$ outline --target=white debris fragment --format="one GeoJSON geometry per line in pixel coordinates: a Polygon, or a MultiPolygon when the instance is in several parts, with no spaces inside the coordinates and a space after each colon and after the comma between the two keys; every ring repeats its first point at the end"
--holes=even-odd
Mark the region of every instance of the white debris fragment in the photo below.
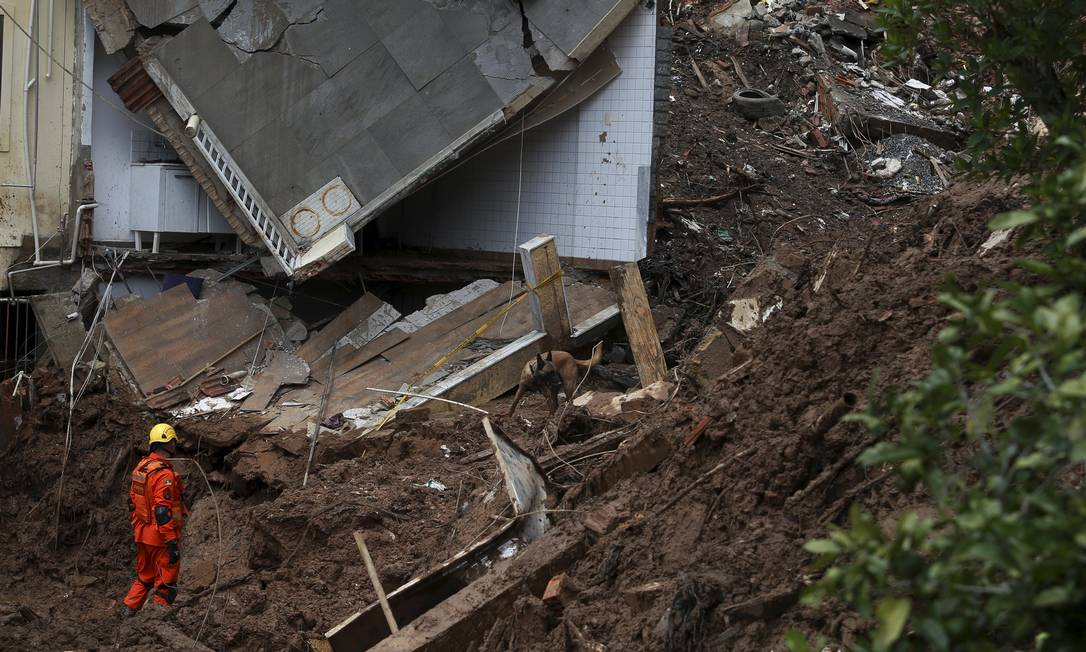
{"type": "Polygon", "coordinates": [[[175,409],[170,412],[173,416],[178,417],[189,416],[226,410],[233,407],[233,402],[223,397],[205,397],[190,405],[180,408],[175,409]]]}
{"type": "Polygon", "coordinates": [[[897,174],[902,168],[902,160],[895,158],[877,158],[872,160],[869,166],[869,175],[874,177],[886,179],[890,178],[897,174]]]}
{"type": "Polygon", "coordinates": [[[499,555],[501,559],[509,559],[518,553],[522,548],[517,539],[512,539],[501,544],[498,548],[499,555]]]}
{"type": "Polygon", "coordinates": [[[437,490],[435,491],[443,492],[447,489],[446,485],[440,482],[435,479],[430,479],[424,486],[427,488],[437,490]]]}
{"type": "Polygon", "coordinates": [[[240,401],[252,394],[252,389],[244,387],[238,387],[238,388],[227,394],[226,398],[232,401],[240,401]]]}

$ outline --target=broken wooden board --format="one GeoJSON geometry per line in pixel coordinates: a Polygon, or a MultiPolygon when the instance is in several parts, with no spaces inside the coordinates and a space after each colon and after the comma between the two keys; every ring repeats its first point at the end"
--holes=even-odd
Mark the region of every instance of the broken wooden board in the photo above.
{"type": "Polygon", "coordinates": [[[344,347],[337,352],[336,376],[341,376],[353,370],[407,339],[410,335],[404,331],[397,328],[393,328],[368,342],[360,348],[344,347]]]}
{"type": "Polygon", "coordinates": [[[349,333],[385,304],[381,299],[371,293],[367,293],[338,315],[328,324],[315,335],[309,338],[298,351],[299,357],[311,364],[325,354],[343,337],[349,333]]]}
{"type": "Polygon", "coordinates": [[[146,396],[176,378],[189,379],[212,364],[227,368],[237,368],[254,357],[252,352],[259,344],[259,338],[254,337],[264,326],[265,314],[250,303],[243,288],[219,286],[215,292],[197,301],[185,285],[179,285],[148,299],[133,301],[105,317],[106,332],[135,382],[146,396]]]}
{"type": "MultiPolygon", "coordinates": [[[[376,357],[338,378],[329,400],[329,414],[365,406],[382,397],[364,388],[370,387],[397,389],[404,384],[415,385],[422,381],[417,376],[498,314],[508,302],[511,288],[516,296],[523,286],[507,282],[417,330],[405,340],[389,348],[376,357]]],[[[444,385],[442,396],[476,405],[489,401],[516,386],[521,368],[537,352],[552,346],[552,340],[541,341],[534,338],[530,347],[509,350],[491,359],[489,364],[471,364],[480,373],[444,385]]],[[[488,341],[498,349],[534,332],[532,311],[525,299],[475,341],[488,341]]],[[[565,289],[570,303],[570,320],[587,320],[615,303],[610,288],[571,281],[565,289]]],[[[449,369],[463,368],[477,352],[465,349],[448,361],[441,372],[432,376],[463,374],[449,369]]],[[[443,409],[435,403],[433,409],[443,409]]]]}
{"type": "Polygon", "coordinates": [[[260,411],[266,408],[277,390],[284,385],[298,385],[306,383],[310,374],[310,367],[303,359],[294,354],[284,351],[268,351],[269,360],[266,366],[257,376],[252,392],[241,405],[241,411],[260,411]]]}
{"type": "Polygon", "coordinates": [[[336,652],[343,650],[371,649],[376,652],[407,651],[427,651],[472,649],[481,642],[496,621],[504,614],[511,613],[516,600],[524,594],[541,595],[551,578],[568,569],[582,557],[587,546],[586,532],[580,523],[567,522],[556,527],[505,565],[472,583],[455,595],[443,601],[402,628],[398,634],[385,638],[372,647],[357,645],[350,635],[359,633],[342,626],[329,632],[328,638],[336,652]]]}

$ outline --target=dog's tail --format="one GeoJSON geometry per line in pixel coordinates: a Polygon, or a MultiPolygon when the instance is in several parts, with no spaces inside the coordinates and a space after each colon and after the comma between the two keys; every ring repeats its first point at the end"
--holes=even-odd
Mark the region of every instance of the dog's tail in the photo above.
{"type": "Polygon", "coordinates": [[[598,366],[603,361],[603,342],[599,341],[593,348],[590,360],[583,360],[573,359],[579,369],[586,370],[592,367],[598,366]]]}

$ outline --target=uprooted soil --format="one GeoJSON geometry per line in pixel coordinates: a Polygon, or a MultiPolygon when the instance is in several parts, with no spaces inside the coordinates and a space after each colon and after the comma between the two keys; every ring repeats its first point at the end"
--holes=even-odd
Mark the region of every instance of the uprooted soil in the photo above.
{"type": "MultiPolygon", "coordinates": [[[[682,362],[711,325],[724,328],[733,294],[779,300],[781,308],[745,336],[729,330],[735,349],[716,353],[720,379],[692,377],[680,366],[678,396],[628,428],[631,437],[667,437],[675,451],[654,470],[624,480],[553,518],[578,519],[607,505],[621,527],[597,540],[569,575],[581,591],[559,611],[527,595],[494,626],[482,649],[583,649],[602,642],[610,649],[779,649],[782,633],[792,626],[847,645],[861,623],[851,614],[798,606],[799,590],[814,578],[801,544],[840,520],[854,500],[883,519],[924,503],[923,496],[901,494],[879,469],[862,470],[851,459],[870,442],[857,426],[831,419],[844,396],[861,408],[868,393],[918,377],[926,370],[931,342],[949,315],[935,298],[949,274],[968,288],[1015,275],[1006,248],[979,255],[989,218],[1019,203],[1014,186],[959,182],[940,196],[915,198],[909,205],[871,206],[864,200],[880,192],[854,171],[858,155],[811,150],[806,157],[781,153],[767,144],[807,126],[789,122],[764,129],[734,114],[723,101],[728,88],[703,91],[689,63],[690,56],[726,61],[734,54],[756,87],[773,83],[787,102],[802,102],[806,81],[784,50],[759,42],[741,48],[724,36],[696,35],[676,31],[671,130],[660,149],[660,197],[691,198],[751,187],[736,199],[663,213],[655,254],[641,265],[671,362],[682,362]],[[704,416],[711,420],[703,435],[687,448],[683,441],[704,416]],[[674,497],[720,463],[724,467],[672,505],[674,497]]],[[[214,495],[192,463],[180,462],[194,514],[186,525],[180,597],[173,611],[149,607],[131,620],[118,620],[115,608],[134,577],[124,475],[138,457],[149,425],[165,417],[140,411],[119,377],[91,386],[76,408],[62,494],[57,501],[67,419],[63,380],[44,369],[34,374],[40,399],[29,407],[26,422],[0,458],[0,649],[180,649],[198,641],[212,649],[303,650],[305,637],[328,629],[375,599],[350,533],[363,530],[387,590],[401,585],[488,533],[508,505],[476,415],[450,416],[403,424],[377,439],[321,448],[308,485],[301,487],[308,447],[304,433],[258,436],[259,420],[233,418],[181,421],[184,455],[200,461],[214,495]]],[[[540,457],[552,452],[541,434],[554,430],[537,395],[513,418],[496,417],[503,429],[540,457]]],[[[576,488],[592,467],[607,468],[609,454],[557,467],[550,477],[559,491],[576,488]]],[[[574,413],[559,432],[570,442],[615,426],[574,413]]]]}

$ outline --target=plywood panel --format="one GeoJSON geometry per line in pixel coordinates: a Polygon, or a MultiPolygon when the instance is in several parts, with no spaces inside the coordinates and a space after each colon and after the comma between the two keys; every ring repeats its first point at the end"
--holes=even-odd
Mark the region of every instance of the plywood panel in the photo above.
{"type": "Polygon", "coordinates": [[[260,331],[264,322],[264,314],[250,304],[243,288],[229,288],[200,301],[195,300],[186,285],[179,285],[149,299],[134,302],[107,316],[105,322],[107,333],[142,392],[146,395],[176,377],[186,378],[196,373],[260,331]]]}
{"type": "Polygon", "coordinates": [[[380,298],[368,292],[342,312],[328,324],[322,330],[305,342],[298,352],[299,356],[307,362],[311,364],[322,356],[341,338],[352,330],[382,306],[384,302],[380,298]]]}

